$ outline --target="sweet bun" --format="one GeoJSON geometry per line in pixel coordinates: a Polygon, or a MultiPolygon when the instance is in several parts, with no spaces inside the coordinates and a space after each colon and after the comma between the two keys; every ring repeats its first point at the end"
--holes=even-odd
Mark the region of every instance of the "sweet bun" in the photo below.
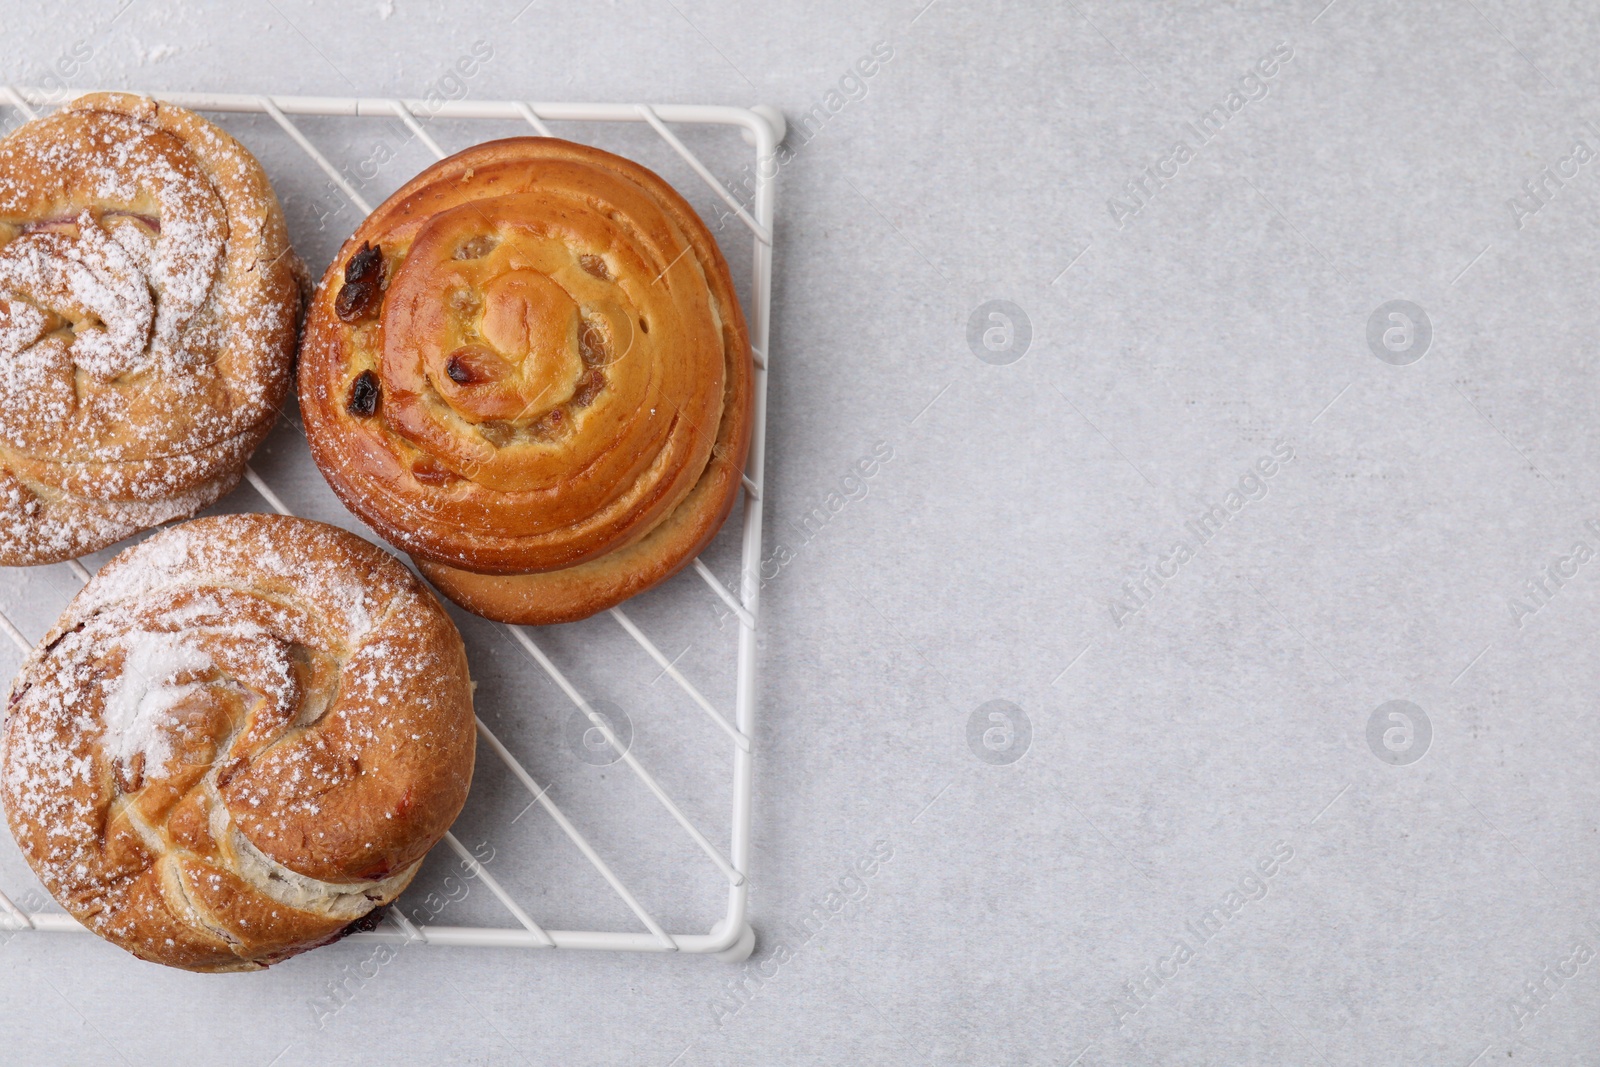
{"type": "Polygon", "coordinates": [[[0,142],[0,566],[56,562],[107,546],[139,530],[197,512],[237,485],[249,456],[270,429],[289,388],[304,268],[291,251],[281,209],[262,169],[246,150],[216,126],[181,108],[126,94],[98,94],[77,98],[49,116],[27,123],[0,142]]]}
{"type": "Polygon", "coordinates": [[[474,721],[466,658],[459,633],[437,600],[396,559],[360,538],[322,523],[264,515],[227,515],[184,523],[123,552],[88,583],[28,659],[10,690],[0,750],[0,800],[23,856],[59,903],[90,930],[146,960],[197,971],[251,971],[332,940],[402,892],[465,802],[474,763],[474,721]]]}
{"type": "Polygon", "coordinates": [[[414,178],[364,221],[331,264],[310,305],[300,354],[299,395],[313,457],[338,496],[379,534],[407,551],[441,591],[470,610],[507,623],[539,624],[580,619],[660,582],[691,561],[716,533],[738,496],[752,421],[752,366],[746,327],[724,259],[702,221],[667,183],[644,167],[599,150],[550,138],[517,138],[479,145],[442,161],[414,178]]]}

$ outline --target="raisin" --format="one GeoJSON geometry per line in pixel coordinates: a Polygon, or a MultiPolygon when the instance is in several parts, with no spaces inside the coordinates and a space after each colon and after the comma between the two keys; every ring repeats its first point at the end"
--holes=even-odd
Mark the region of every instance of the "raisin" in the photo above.
{"type": "Polygon", "coordinates": [[[607,362],[610,354],[605,332],[602,327],[591,321],[586,320],[581,328],[579,340],[580,355],[584,364],[591,367],[607,362]]]}
{"type": "Polygon", "coordinates": [[[381,391],[377,376],[370,370],[365,370],[355,378],[351,386],[346,410],[352,415],[363,418],[372,416],[377,410],[380,401],[381,391]]]}
{"type": "Polygon", "coordinates": [[[335,303],[335,313],[341,321],[351,325],[370,316],[376,312],[381,302],[379,288],[376,281],[364,279],[352,282],[346,282],[338,293],[335,303]]]}
{"type": "Polygon", "coordinates": [[[478,424],[477,429],[480,435],[493,446],[500,448],[512,443],[517,439],[517,430],[513,423],[500,420],[495,420],[478,424]]]}
{"type": "Polygon", "coordinates": [[[381,301],[383,266],[381,248],[364,241],[362,247],[346,262],[344,270],[344,283],[336,298],[335,311],[340,320],[346,323],[355,323],[375,313],[381,301]]]}
{"type": "Polygon", "coordinates": [[[481,258],[494,248],[499,243],[494,237],[486,235],[481,235],[471,238],[456,248],[452,257],[457,260],[469,260],[481,258]]]}
{"type": "Polygon", "coordinates": [[[344,271],[344,280],[348,283],[367,281],[378,282],[382,264],[381,246],[373,246],[364,241],[362,247],[347,261],[344,271]]]}
{"type": "Polygon", "coordinates": [[[602,280],[610,280],[610,275],[606,263],[599,255],[584,254],[579,257],[580,267],[593,276],[602,280]]]}
{"type": "Polygon", "coordinates": [[[349,923],[335,935],[334,941],[354,933],[369,932],[377,929],[384,920],[389,905],[384,905],[373,910],[367,914],[349,923]]]}
{"type": "Polygon", "coordinates": [[[572,399],[573,404],[580,407],[588,405],[606,385],[606,377],[597,369],[591,369],[580,379],[572,399]]]}
{"type": "Polygon", "coordinates": [[[528,432],[535,437],[547,438],[554,435],[560,428],[564,419],[564,414],[562,409],[558,407],[549,411],[538,419],[528,428],[528,432]]]}
{"type": "Polygon", "coordinates": [[[454,472],[431,458],[425,457],[413,465],[411,473],[417,481],[428,486],[441,487],[460,480],[454,472]]]}
{"type": "Polygon", "coordinates": [[[456,385],[474,385],[495,380],[504,376],[509,369],[503,360],[482,345],[468,344],[455,349],[448,357],[444,366],[445,373],[456,385]]]}

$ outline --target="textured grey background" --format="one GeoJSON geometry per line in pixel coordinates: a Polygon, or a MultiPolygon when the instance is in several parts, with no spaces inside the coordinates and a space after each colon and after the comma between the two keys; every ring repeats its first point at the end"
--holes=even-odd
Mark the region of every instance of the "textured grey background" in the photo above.
{"type": "MultiPolygon", "coordinates": [[[[1578,6],[1490,0],[1144,4],[814,3],[779,11],[687,0],[564,5],[134,1],[131,6],[4,4],[5,78],[20,83],[376,95],[442,91],[484,98],[760,103],[817,116],[780,173],[766,544],[789,559],[767,588],[751,910],[762,939],[748,968],[701,958],[409,948],[375,969],[367,946],[334,946],[257,975],[198,977],[160,971],[87,939],[18,935],[0,947],[0,1058],[7,1062],[453,1063],[1452,1064],[1600,1064],[1600,831],[1596,784],[1600,535],[1600,448],[1593,367],[1600,176],[1600,114],[1600,18],[1578,6]],[[1368,348],[1368,317],[1391,299],[1421,305],[1433,329],[1421,360],[1396,367],[1368,348]],[[991,299],[1021,308],[1032,342],[1014,363],[968,345],[969,316],[991,299]],[[1251,499],[1174,575],[1169,553],[1194,518],[1243,483],[1251,499]],[[1432,729],[1420,760],[1421,723],[1369,719],[1391,700],[1412,701],[1432,729]],[[1185,126],[1217,104],[1231,117],[1206,144],[1185,126]],[[481,40],[494,52],[458,84],[444,78],[481,40]],[[1574,577],[1534,598],[1525,584],[1551,566],[1574,577]],[[868,79],[848,76],[883,41],[893,53],[868,79]],[[893,455],[864,483],[850,473],[877,446],[893,455]],[[1263,480],[1250,474],[1276,448],[1294,453],[1263,480]],[[335,1014],[325,998],[337,982],[354,992],[335,1014]],[[1147,166],[1172,175],[1130,196],[1147,166]]],[[[625,775],[576,761],[561,738],[569,706],[493,628],[465,620],[484,717],[497,726],[673,929],[704,929],[721,911],[714,873],[625,775]]],[[[615,627],[600,620],[541,636],[584,688],[630,711],[639,751],[702,824],[725,835],[726,750],[615,627]]],[[[627,915],[498,767],[484,765],[461,833],[547,925],[630,928],[627,915]]],[[[272,169],[303,256],[319,271],[356,220],[270,122],[227,121],[272,169]]],[[[630,611],[726,707],[732,628],[694,582],[651,593],[630,611]]],[[[296,511],[346,522],[286,423],[257,462],[296,511]]],[[[43,631],[75,584],[56,567],[4,576],[0,602],[31,637],[43,631]]],[[[571,130],[659,167],[709,211],[713,202],[646,131],[571,130]]],[[[395,128],[306,121],[305,128],[343,165],[369,159],[395,128]]],[[[427,161],[413,143],[362,183],[376,200],[427,161]]],[[[727,175],[746,158],[736,138],[695,132],[690,142],[727,175]]],[[[439,921],[507,922],[480,885],[439,921]]],[[[31,884],[8,843],[0,869],[7,890],[31,884]]],[[[738,224],[720,231],[742,276],[750,254],[738,224]]],[[[438,124],[447,148],[499,131],[438,124]]],[[[738,553],[726,538],[709,558],[731,581],[738,553]]],[[[225,506],[262,508],[247,488],[225,506]]],[[[437,863],[418,892],[446,886],[437,863]]]]}

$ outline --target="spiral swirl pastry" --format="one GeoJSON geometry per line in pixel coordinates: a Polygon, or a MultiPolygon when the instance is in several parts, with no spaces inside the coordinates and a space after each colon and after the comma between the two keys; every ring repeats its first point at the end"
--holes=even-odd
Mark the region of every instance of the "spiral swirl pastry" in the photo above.
{"type": "Polygon", "coordinates": [[[189,111],[131,95],[101,94],[79,98],[48,117],[27,123],[0,142],[0,566],[54,562],[104,547],[132,533],[205,507],[237,484],[249,455],[270,429],[289,387],[303,268],[290,249],[281,209],[261,168],[246,150],[219,129],[189,111]]]}
{"type": "Polygon", "coordinates": [[[331,265],[311,303],[301,353],[299,395],[313,456],[338,496],[381,535],[411,553],[426,576],[467,609],[503,621],[534,624],[582,619],[668,577],[693,558],[722,525],[738,493],[751,422],[751,362],[746,328],[723,257],[700,219],[665,181],[639,165],[595,149],[547,138],[517,138],[480,145],[431,166],[366,219],[331,265]]]}
{"type": "Polygon", "coordinates": [[[353,535],[321,523],[264,515],[231,515],[189,521],[122,553],[88,583],[26,662],[9,693],[0,757],[0,800],[25,859],[60,904],[89,929],[144,959],[200,972],[257,969],[338,937],[401,893],[465,801],[474,761],[474,723],[466,659],[459,633],[436,599],[395,558],[353,535]]]}

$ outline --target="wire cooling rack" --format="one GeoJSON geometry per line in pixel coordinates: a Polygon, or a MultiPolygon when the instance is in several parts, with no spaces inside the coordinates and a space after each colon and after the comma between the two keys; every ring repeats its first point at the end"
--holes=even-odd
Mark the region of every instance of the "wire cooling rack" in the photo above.
{"type": "MultiPolygon", "coordinates": [[[[443,841],[465,869],[499,900],[517,923],[515,927],[433,925],[406,917],[403,896],[376,930],[352,934],[350,940],[396,940],[438,946],[599,949],[714,954],[733,963],[746,959],[755,945],[747,918],[753,767],[752,741],[756,716],[756,663],[762,533],[762,475],[764,464],[776,148],[784,136],[784,122],[777,110],[695,105],[589,104],[278,96],[156,92],[148,95],[192,110],[269,115],[363,216],[373,209],[347,177],[294,122],[291,116],[353,117],[398,120],[436,158],[447,155],[418,118],[523,121],[541,135],[553,136],[548,122],[646,123],[710,188],[753,235],[753,276],[747,308],[755,365],[755,419],[744,481],[739,590],[729,590],[700,558],[673,583],[691,585],[690,569],[711,591],[679,590],[679,595],[718,596],[738,619],[734,714],[731,722],[619,606],[608,614],[724,734],[732,747],[731,834],[726,854],[694,822],[549,655],[529,628],[506,626],[511,637],[540,666],[697,847],[727,886],[726,912],[707,933],[670,933],[664,928],[519,759],[479,717],[480,752],[492,752],[624,903],[644,931],[546,929],[535,919],[452,832],[443,841]],[[753,195],[747,208],[674,132],[668,124],[737,128],[754,150],[753,195]]],[[[65,912],[27,910],[0,891],[0,929],[46,933],[86,932],[65,912]]],[[[77,95],[0,85],[0,100],[28,119],[77,95]]],[[[291,514],[274,489],[252,468],[246,468],[247,481],[276,512],[291,514]]],[[[0,609],[0,626],[25,654],[33,645],[0,609]]],[[[66,563],[81,582],[91,577],[81,561],[66,563]]]]}

